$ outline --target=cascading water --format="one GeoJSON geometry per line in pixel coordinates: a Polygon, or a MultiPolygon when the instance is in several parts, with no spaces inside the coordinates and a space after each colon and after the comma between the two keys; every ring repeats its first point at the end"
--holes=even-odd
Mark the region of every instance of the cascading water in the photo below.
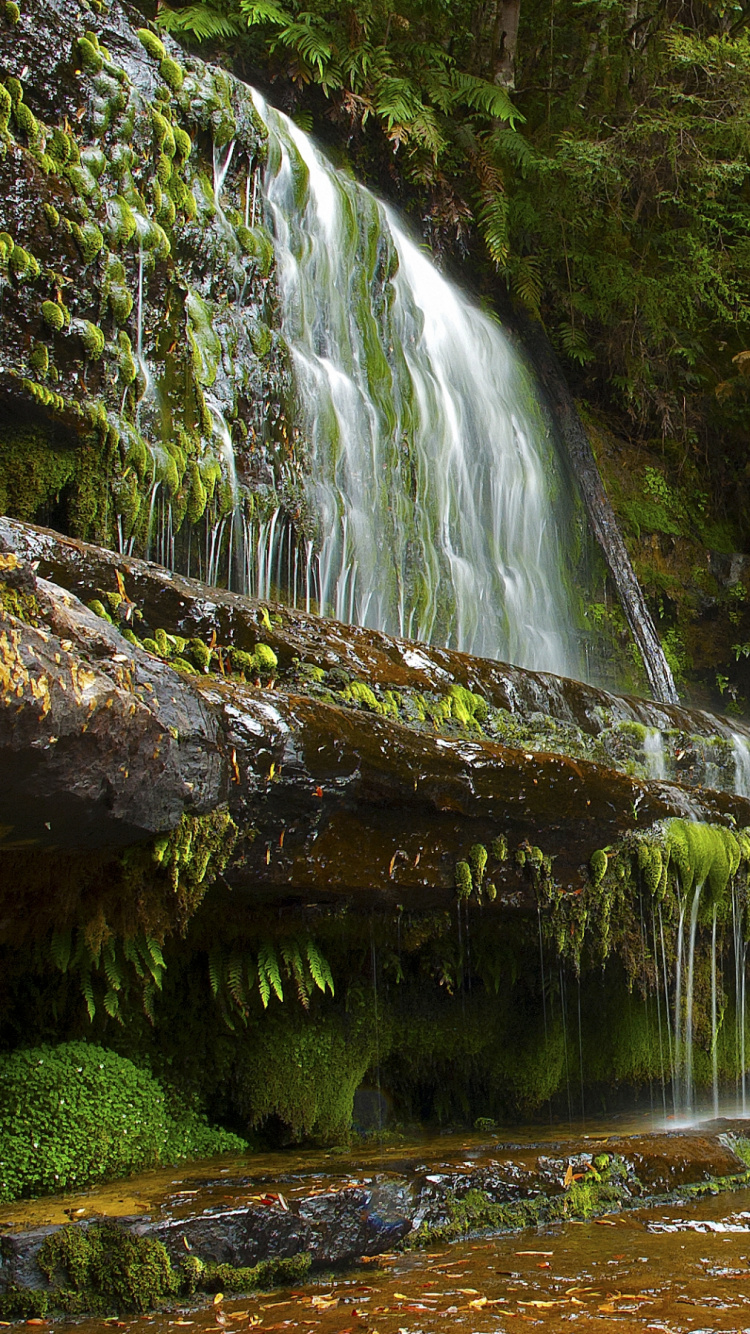
{"type": "Polygon", "coordinates": [[[575,617],[564,579],[568,549],[562,520],[552,500],[562,481],[530,380],[498,326],[441,276],[384,204],[344,173],[336,171],[301,130],[256,95],[256,105],[269,130],[269,153],[263,188],[268,219],[274,235],[284,335],[291,352],[301,413],[310,446],[309,510],[317,517],[319,540],[311,576],[319,611],[338,618],[530,667],[576,676],[579,664],[571,641],[575,617]]]}

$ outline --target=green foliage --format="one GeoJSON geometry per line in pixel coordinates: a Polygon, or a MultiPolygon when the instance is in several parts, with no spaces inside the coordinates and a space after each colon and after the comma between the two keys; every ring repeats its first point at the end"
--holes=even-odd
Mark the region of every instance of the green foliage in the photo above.
{"type": "Polygon", "coordinates": [[[0,1058],[0,1199],[9,1200],[25,1195],[75,1189],[163,1162],[175,1156],[192,1157],[195,1143],[202,1152],[244,1147],[240,1140],[223,1132],[211,1132],[203,1123],[177,1122],[167,1113],[163,1089],[149,1074],[113,1052],[93,1044],[71,1042],[57,1047],[43,1046],[18,1051],[0,1058]]]}
{"type": "Polygon", "coordinates": [[[239,948],[227,951],[217,944],[209,953],[208,966],[210,985],[228,1027],[234,1029],[236,1019],[247,1024],[253,1002],[259,998],[263,1009],[267,1009],[272,996],[283,1002],[285,978],[294,985],[297,997],[306,1011],[310,1008],[310,1000],[314,990],[334,996],[334,984],[330,966],[317,945],[309,936],[282,938],[277,947],[270,939],[261,940],[256,951],[239,948]]]}

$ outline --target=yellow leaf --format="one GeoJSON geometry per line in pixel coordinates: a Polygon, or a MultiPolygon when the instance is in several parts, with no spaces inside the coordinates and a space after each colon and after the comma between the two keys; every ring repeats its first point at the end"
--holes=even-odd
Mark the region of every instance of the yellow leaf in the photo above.
{"type": "Polygon", "coordinates": [[[574,1176],[572,1164],[568,1164],[564,1180],[564,1188],[566,1189],[572,1184],[574,1176]]]}
{"type": "Polygon", "coordinates": [[[478,1290],[473,1288],[459,1288],[457,1291],[463,1295],[478,1295],[478,1290]]]}
{"type": "Polygon", "coordinates": [[[469,1307],[472,1308],[478,1309],[482,1308],[487,1305],[488,1301],[487,1297],[483,1296],[475,1299],[469,1302],[469,1307]]]}
{"type": "Polygon", "coordinates": [[[214,1297],[213,1303],[215,1307],[216,1306],[222,1303],[224,1299],[223,1293],[219,1292],[214,1297]]]}

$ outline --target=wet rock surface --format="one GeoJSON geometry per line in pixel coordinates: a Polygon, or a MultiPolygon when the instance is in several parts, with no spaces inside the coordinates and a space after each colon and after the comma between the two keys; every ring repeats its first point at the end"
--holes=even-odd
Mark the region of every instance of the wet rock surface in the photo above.
{"type": "MultiPolygon", "coordinates": [[[[472,726],[448,722],[446,735],[436,735],[437,724],[387,712],[378,698],[399,689],[429,703],[457,685],[492,704],[513,702],[518,716],[538,704],[590,726],[604,706],[708,729],[711,717],[618,698],[582,685],[403,641],[213,589],[152,566],[3,518],[0,533],[14,578],[28,579],[29,615],[8,595],[3,604],[5,667],[0,813],[8,841],[43,848],[113,847],[177,825],[183,812],[200,813],[226,801],[239,829],[247,834],[225,876],[234,889],[251,888],[256,899],[315,895],[319,901],[354,892],[378,900],[426,906],[453,901],[455,865],[473,843],[489,844],[500,832],[528,845],[542,843],[561,885],[578,886],[594,848],[667,816],[750,823],[750,801],[727,793],[643,780],[582,757],[506,745],[472,726]],[[83,604],[110,594],[139,611],[139,635],[162,633],[220,646],[211,673],[176,669],[83,604]],[[230,652],[250,653],[262,641],[277,659],[272,679],[248,680],[230,672],[230,652]],[[305,667],[361,682],[365,698],[307,687],[305,667]]],[[[500,903],[520,901],[530,890],[522,870],[511,859],[493,869],[500,903]]]]}

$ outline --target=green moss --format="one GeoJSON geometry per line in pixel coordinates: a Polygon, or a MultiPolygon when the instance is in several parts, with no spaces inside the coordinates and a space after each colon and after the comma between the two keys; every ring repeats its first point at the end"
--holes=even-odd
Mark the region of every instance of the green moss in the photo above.
{"type": "Polygon", "coordinates": [[[60,214],[53,204],[46,202],[43,205],[43,211],[49,227],[53,231],[59,226],[60,220],[60,214]]]}
{"type": "Polygon", "coordinates": [[[195,662],[198,667],[202,672],[206,673],[210,672],[211,664],[213,656],[213,652],[204,641],[198,638],[192,638],[189,643],[190,651],[195,662]]]}
{"type": "Polygon", "coordinates": [[[39,1267],[51,1282],[59,1284],[55,1302],[72,1313],[79,1313],[81,1308],[97,1312],[142,1312],[152,1309],[162,1299],[177,1292],[178,1282],[163,1244],[155,1239],[136,1236],[115,1224],[94,1224],[86,1229],[72,1225],[61,1229],[45,1239],[38,1257],[39,1267]]]}
{"type": "Polygon", "coordinates": [[[240,1294],[258,1289],[265,1289],[275,1286],[295,1286],[306,1279],[311,1266],[311,1255],[305,1252],[289,1258],[262,1261],[251,1267],[236,1267],[226,1264],[208,1264],[203,1266],[197,1279],[197,1287],[208,1292],[216,1291],[240,1294]]]}
{"type": "Polygon", "coordinates": [[[74,481],[76,471],[77,455],[74,449],[58,443],[53,432],[42,426],[7,423],[0,431],[0,512],[10,514],[23,521],[34,522],[45,506],[59,497],[60,493],[74,481]]]}
{"type": "Polygon", "coordinates": [[[10,271],[19,283],[33,280],[39,277],[41,270],[38,261],[31,253],[15,243],[8,262],[10,271]]]}
{"type": "Polygon", "coordinates": [[[173,129],[176,151],[175,155],[179,166],[185,163],[190,156],[193,146],[191,137],[182,127],[176,126],[173,129]]]}
{"type": "Polygon", "coordinates": [[[456,863],[454,876],[455,886],[459,900],[465,900],[470,897],[472,890],[472,877],[471,868],[468,862],[461,860],[456,863]]]}
{"type": "Polygon", "coordinates": [[[4,135],[7,134],[9,124],[12,110],[12,100],[10,94],[4,85],[0,84],[0,134],[4,135]]]}
{"type": "Polygon", "coordinates": [[[166,56],[160,61],[159,72],[165,83],[172,92],[179,92],[184,82],[185,73],[183,68],[175,61],[171,58],[166,56]]]}
{"type": "Polygon", "coordinates": [[[468,859],[471,870],[474,885],[477,890],[481,889],[488,858],[487,848],[480,844],[474,844],[470,850],[468,859]]]}
{"type": "Polygon", "coordinates": [[[14,115],[17,127],[26,137],[30,145],[35,145],[39,142],[41,135],[41,130],[37,120],[25,102],[19,101],[14,108],[14,115]]]}
{"type": "Polygon", "coordinates": [[[17,24],[20,20],[20,9],[18,4],[13,0],[3,0],[2,7],[2,13],[5,21],[13,25],[17,24]]]}
{"type": "Polygon", "coordinates": [[[29,356],[29,367],[41,378],[45,378],[49,370],[49,352],[47,347],[43,344],[37,342],[29,356]]]}
{"type": "Polygon", "coordinates": [[[604,850],[598,849],[592,853],[589,864],[592,882],[596,886],[601,883],[606,873],[608,866],[608,859],[607,854],[604,850]]]}
{"type": "Polygon", "coordinates": [[[269,327],[261,322],[252,327],[250,334],[251,343],[256,356],[263,358],[267,356],[271,349],[272,345],[272,333],[269,327]]]}
{"type": "Polygon", "coordinates": [[[508,846],[506,836],[501,834],[497,836],[492,842],[491,847],[491,852],[496,861],[502,862],[506,861],[508,853],[508,846]]]}
{"type": "Polygon", "coordinates": [[[155,33],[149,29],[145,28],[141,28],[137,30],[137,35],[142,45],[150,57],[157,61],[164,61],[167,57],[166,49],[163,43],[155,33]]]}
{"type": "Polygon", "coordinates": [[[254,656],[257,669],[260,675],[270,675],[278,668],[278,658],[274,651],[267,645],[263,643],[257,643],[255,649],[254,656]]]}
{"type": "Polygon", "coordinates": [[[41,1289],[19,1288],[12,1285],[0,1294],[0,1319],[7,1321],[19,1321],[35,1319],[44,1319],[49,1309],[49,1294],[41,1289]]]}
{"type": "Polygon", "coordinates": [[[85,265],[90,265],[103,248],[104,238],[98,226],[93,221],[87,221],[81,226],[73,224],[72,231],[85,265]]]}
{"type": "Polygon", "coordinates": [[[92,75],[100,74],[105,63],[99,50],[88,37],[78,37],[75,46],[75,55],[80,68],[92,75]]]}
{"type": "Polygon", "coordinates": [[[106,341],[103,331],[96,325],[89,321],[79,321],[77,331],[83,343],[88,357],[92,360],[100,360],[104,353],[106,341]]]}

